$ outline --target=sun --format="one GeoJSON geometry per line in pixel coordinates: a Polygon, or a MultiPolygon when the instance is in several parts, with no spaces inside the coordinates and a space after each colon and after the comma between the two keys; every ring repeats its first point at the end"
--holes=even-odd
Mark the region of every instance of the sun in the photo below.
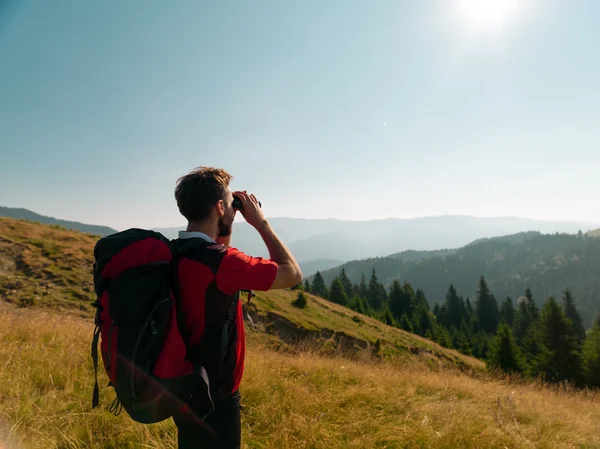
{"type": "Polygon", "coordinates": [[[467,31],[478,33],[495,33],[500,32],[506,28],[509,23],[519,15],[523,0],[457,0],[455,6],[455,13],[462,26],[467,31]]]}

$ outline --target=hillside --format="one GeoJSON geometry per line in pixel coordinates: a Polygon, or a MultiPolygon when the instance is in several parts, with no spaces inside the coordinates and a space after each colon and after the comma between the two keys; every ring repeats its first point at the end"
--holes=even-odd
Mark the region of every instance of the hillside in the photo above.
{"type": "Polygon", "coordinates": [[[38,214],[29,210],[21,208],[10,208],[0,206],[0,217],[5,217],[31,221],[46,224],[62,226],[67,229],[75,230],[86,233],[103,236],[118,232],[110,227],[96,225],[86,224],[78,222],[64,220],[38,214]]]}
{"type": "MultiPolygon", "coordinates": [[[[93,262],[92,253],[96,238],[80,233],[40,224],[0,217],[0,299],[24,307],[34,306],[53,309],[74,310],[80,315],[91,319],[92,309],[90,304],[94,299],[91,271],[93,262]]],[[[391,357],[403,356],[409,353],[431,358],[443,365],[477,369],[483,368],[481,361],[447,350],[425,339],[385,325],[371,318],[357,314],[347,309],[309,295],[310,306],[302,311],[290,305],[296,295],[290,291],[263,292],[258,292],[251,305],[251,316],[265,333],[273,335],[280,343],[291,343],[303,340],[317,341],[319,347],[329,350],[344,349],[351,353],[362,350],[371,350],[379,339],[382,354],[391,357]]]]}
{"type": "Polygon", "coordinates": [[[587,236],[592,237],[600,237],[600,229],[596,229],[596,230],[588,232],[587,235],[587,236]]]}
{"type": "MultiPolygon", "coordinates": [[[[359,283],[363,273],[367,279],[374,268],[379,280],[387,286],[395,279],[408,282],[416,288],[420,288],[432,304],[442,302],[451,283],[461,295],[472,298],[480,276],[484,275],[492,292],[500,302],[509,295],[514,301],[522,295],[527,287],[531,288],[536,302],[539,306],[551,295],[559,298],[567,287],[572,291],[586,326],[590,326],[594,317],[600,312],[600,277],[597,270],[600,265],[600,239],[580,238],[576,235],[555,234],[549,235],[534,232],[477,241],[458,249],[445,251],[439,254],[418,252],[404,253],[383,257],[350,262],[342,266],[352,282],[359,283]]],[[[342,268],[341,267],[321,272],[328,286],[342,268]]]]}
{"type": "MultiPolygon", "coordinates": [[[[374,257],[380,257],[407,250],[427,251],[461,247],[477,239],[488,238],[528,231],[537,231],[545,233],[577,233],[580,229],[584,232],[599,226],[593,224],[573,222],[550,222],[508,217],[435,216],[410,219],[388,219],[361,221],[353,221],[321,219],[269,218],[271,224],[302,265],[306,276],[313,275],[316,271],[335,267],[345,261],[374,257]]],[[[234,224],[232,244],[244,251],[259,256],[268,256],[266,248],[256,231],[242,221],[234,224]]],[[[179,228],[163,228],[158,230],[170,238],[176,237],[179,228]]]]}

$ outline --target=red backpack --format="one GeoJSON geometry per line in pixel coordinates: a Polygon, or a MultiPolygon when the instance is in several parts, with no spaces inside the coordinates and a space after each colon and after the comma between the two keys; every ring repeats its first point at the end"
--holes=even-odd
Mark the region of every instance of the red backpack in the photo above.
{"type": "MultiPolygon", "coordinates": [[[[101,238],[95,245],[94,282],[97,299],[93,304],[97,309],[91,352],[95,375],[92,408],[99,405],[99,393],[97,376],[98,364],[98,344],[99,338],[102,359],[110,382],[116,393],[116,398],[110,408],[117,416],[123,407],[133,420],[142,423],[156,423],[171,417],[195,396],[202,395],[211,404],[210,415],[214,410],[207,371],[199,364],[187,359],[187,340],[183,325],[178,287],[176,263],[179,256],[171,241],[158,232],[134,228],[101,238]]],[[[224,331],[233,321],[238,301],[233,301],[224,325],[224,331]]],[[[222,356],[228,341],[221,341],[222,356]]],[[[222,332],[223,339],[227,337],[227,332],[222,332]]],[[[186,246],[191,250],[192,242],[186,246]]]]}

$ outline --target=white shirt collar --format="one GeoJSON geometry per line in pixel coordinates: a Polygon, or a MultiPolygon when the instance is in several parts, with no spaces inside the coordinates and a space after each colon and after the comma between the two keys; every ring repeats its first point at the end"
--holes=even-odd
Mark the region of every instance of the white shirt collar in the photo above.
{"type": "Polygon", "coordinates": [[[214,240],[204,233],[197,231],[179,231],[179,238],[181,239],[196,238],[201,238],[209,242],[216,243],[214,240]]]}

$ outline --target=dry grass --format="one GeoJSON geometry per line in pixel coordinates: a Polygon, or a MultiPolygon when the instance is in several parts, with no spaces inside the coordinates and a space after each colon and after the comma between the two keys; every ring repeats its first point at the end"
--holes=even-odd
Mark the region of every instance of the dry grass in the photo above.
{"type": "Polygon", "coordinates": [[[43,225],[26,221],[0,217],[0,298],[23,307],[33,306],[76,310],[82,313],[92,313],[90,303],[94,300],[92,279],[93,247],[98,237],[74,231],[64,229],[58,226],[43,225]]]}
{"type": "MultiPolygon", "coordinates": [[[[481,380],[452,371],[435,371],[418,362],[401,366],[372,362],[357,363],[337,356],[324,357],[307,352],[293,355],[276,352],[265,347],[260,334],[250,332],[246,374],[243,386],[243,448],[324,448],[568,448],[599,447],[600,397],[597,393],[552,390],[536,385],[514,385],[496,380],[481,380]]],[[[92,331],[91,323],[77,317],[38,310],[20,309],[0,304],[0,445],[10,448],[175,448],[175,429],[171,421],[149,426],[135,424],[124,414],[114,418],[106,409],[113,397],[104,374],[100,376],[102,407],[93,411],[89,408],[93,381],[89,349],[92,331]]]]}

